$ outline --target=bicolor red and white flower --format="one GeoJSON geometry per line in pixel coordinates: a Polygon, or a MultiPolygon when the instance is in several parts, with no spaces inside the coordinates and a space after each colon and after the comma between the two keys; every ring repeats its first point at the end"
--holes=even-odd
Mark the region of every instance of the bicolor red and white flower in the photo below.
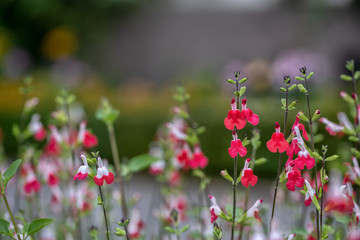
{"type": "Polygon", "coordinates": [[[340,176],[334,173],[333,173],[331,177],[330,185],[325,204],[325,211],[335,211],[340,213],[347,214],[353,212],[354,206],[353,197],[352,199],[353,192],[352,187],[350,183],[348,183],[345,185],[339,185],[341,184],[341,180],[340,176]]]}
{"type": "Polygon", "coordinates": [[[91,170],[89,166],[88,165],[86,157],[83,155],[81,155],[81,158],[84,164],[85,165],[80,166],[77,173],[73,178],[75,180],[81,180],[85,179],[88,175],[89,174],[91,173],[91,170]]]}
{"type": "Polygon", "coordinates": [[[163,173],[165,168],[165,161],[163,160],[159,160],[157,161],[152,163],[149,168],[149,173],[152,175],[159,175],[163,173]]]}
{"type": "Polygon", "coordinates": [[[241,183],[242,183],[245,188],[249,187],[249,183],[251,186],[255,186],[258,180],[258,178],[257,176],[253,174],[253,170],[250,167],[249,169],[249,164],[251,159],[249,158],[245,160],[244,167],[242,171],[241,183]]]}
{"type": "Polygon", "coordinates": [[[176,140],[177,141],[181,141],[185,140],[187,136],[185,132],[187,126],[186,122],[182,119],[180,118],[174,118],[172,122],[170,122],[166,123],[166,127],[169,129],[170,133],[170,137],[176,140]]]}
{"type": "Polygon", "coordinates": [[[134,239],[141,237],[141,231],[144,227],[144,223],[141,219],[141,214],[139,209],[133,209],[131,213],[130,221],[128,227],[129,238],[134,239]]]}
{"type": "Polygon", "coordinates": [[[259,199],[247,210],[246,215],[248,217],[253,217],[259,221],[261,221],[261,219],[259,213],[259,208],[258,210],[259,205],[264,201],[261,199],[259,199]]]}
{"type": "Polygon", "coordinates": [[[297,115],[294,123],[292,127],[292,130],[293,134],[296,134],[295,128],[297,128],[302,131],[303,138],[307,141],[309,140],[308,135],[305,128],[303,124],[300,123],[300,120],[298,116],[301,113],[297,113],[299,114],[297,115]]]}
{"type": "Polygon", "coordinates": [[[107,184],[111,184],[114,180],[114,176],[112,172],[111,172],[105,167],[101,158],[99,156],[97,162],[98,167],[97,169],[97,173],[94,177],[94,181],[98,186],[102,186],[104,181],[105,180],[107,184]]]}
{"type": "Polygon", "coordinates": [[[320,122],[326,125],[326,127],[325,128],[328,133],[333,136],[339,136],[343,135],[344,127],[344,126],[337,124],[331,121],[324,117],[323,117],[319,119],[319,123],[320,122]]]}
{"type": "Polygon", "coordinates": [[[52,161],[43,157],[41,157],[38,164],[37,169],[38,173],[40,173],[47,184],[51,187],[58,185],[59,181],[58,170],[59,172],[58,166],[52,161]]]}
{"type": "Polygon", "coordinates": [[[221,208],[219,207],[216,201],[216,198],[214,196],[210,195],[208,196],[210,199],[212,204],[209,210],[210,210],[211,218],[211,223],[215,222],[216,221],[218,217],[222,212],[221,208]]]}
{"type": "Polygon", "coordinates": [[[29,122],[28,128],[29,132],[33,135],[35,140],[40,141],[44,140],[46,137],[46,131],[43,125],[40,121],[40,115],[38,114],[34,114],[31,119],[30,124],[29,122]]]}
{"type": "Polygon", "coordinates": [[[40,181],[37,178],[33,170],[28,170],[27,175],[25,179],[24,185],[23,188],[26,195],[31,195],[40,191],[41,187],[40,181]]]}
{"type": "Polygon", "coordinates": [[[86,128],[86,121],[82,121],[80,124],[80,127],[77,138],[78,142],[78,143],[83,144],[84,147],[87,148],[91,148],[98,145],[98,140],[96,136],[88,131],[86,128]]]}
{"type": "Polygon", "coordinates": [[[228,148],[229,155],[233,158],[235,158],[237,155],[238,154],[242,157],[243,157],[247,154],[247,150],[242,144],[241,140],[237,138],[237,134],[236,131],[233,131],[232,136],[233,136],[233,140],[231,141],[231,145],[229,149],[228,148]]]}
{"type": "Polygon", "coordinates": [[[296,136],[298,147],[299,145],[300,150],[297,157],[294,161],[295,165],[298,169],[303,170],[305,166],[309,169],[313,168],[315,164],[315,159],[311,157],[309,152],[306,149],[305,144],[300,134],[299,128],[295,127],[296,136]]]}
{"type": "Polygon", "coordinates": [[[305,179],[305,181],[304,179],[305,185],[307,189],[307,190],[305,194],[305,198],[304,203],[306,206],[309,206],[313,200],[316,196],[316,192],[315,191],[311,186],[309,182],[305,179]]]}
{"type": "Polygon", "coordinates": [[[281,134],[280,124],[277,121],[275,124],[275,133],[273,133],[271,138],[267,143],[267,147],[269,150],[270,151],[274,153],[278,151],[279,151],[279,153],[285,152],[288,148],[289,144],[285,139],[285,138],[282,132],[281,134]]]}

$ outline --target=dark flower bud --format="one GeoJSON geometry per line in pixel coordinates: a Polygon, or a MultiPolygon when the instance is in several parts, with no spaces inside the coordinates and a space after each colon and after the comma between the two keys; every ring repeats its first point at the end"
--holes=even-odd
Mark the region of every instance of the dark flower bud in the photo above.
{"type": "Polygon", "coordinates": [[[306,66],[302,67],[299,69],[302,75],[303,74],[305,77],[306,73],[306,67],[304,67],[306,66]]]}

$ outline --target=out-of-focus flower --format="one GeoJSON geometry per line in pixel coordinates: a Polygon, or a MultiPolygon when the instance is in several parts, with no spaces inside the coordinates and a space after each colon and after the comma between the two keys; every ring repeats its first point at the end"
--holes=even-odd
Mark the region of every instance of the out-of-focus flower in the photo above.
{"type": "Polygon", "coordinates": [[[327,118],[323,117],[319,119],[319,123],[320,122],[326,125],[326,127],[325,128],[328,133],[333,136],[342,136],[343,134],[344,126],[340,125],[337,124],[328,120],[327,118]]]}
{"type": "Polygon", "coordinates": [[[211,216],[211,223],[212,223],[217,220],[218,216],[220,215],[222,211],[218,205],[216,201],[216,198],[214,196],[210,195],[208,196],[210,199],[212,204],[209,210],[210,210],[211,216]]]}
{"type": "Polygon", "coordinates": [[[144,227],[144,223],[141,219],[140,210],[138,209],[134,209],[131,214],[130,221],[128,228],[129,237],[133,239],[138,238],[141,236],[141,231],[144,227]]]}
{"type": "Polygon", "coordinates": [[[259,213],[259,208],[258,210],[259,205],[264,201],[262,199],[258,199],[253,205],[254,206],[250,207],[246,213],[246,216],[249,217],[255,217],[258,221],[262,221],[261,220],[259,213]]]}
{"type": "Polygon", "coordinates": [[[46,136],[46,131],[43,125],[40,121],[40,115],[38,114],[34,114],[31,119],[30,124],[29,122],[28,128],[29,132],[33,134],[35,140],[40,141],[44,140],[46,136]]]}
{"type": "Polygon", "coordinates": [[[80,166],[77,173],[73,178],[75,180],[81,180],[85,179],[88,175],[89,174],[91,173],[91,170],[89,166],[88,165],[86,157],[83,155],[81,155],[81,159],[83,160],[84,165],[80,166]]]}
{"type": "Polygon", "coordinates": [[[77,138],[79,143],[81,143],[87,148],[91,148],[97,145],[98,144],[98,140],[96,136],[88,131],[87,129],[86,131],[86,123],[87,122],[83,121],[80,123],[80,127],[77,138]]]}

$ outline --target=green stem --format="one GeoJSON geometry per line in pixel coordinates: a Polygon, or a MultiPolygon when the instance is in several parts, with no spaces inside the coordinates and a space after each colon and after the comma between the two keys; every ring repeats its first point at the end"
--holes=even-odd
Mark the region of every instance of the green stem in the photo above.
{"type": "Polygon", "coordinates": [[[102,192],[101,186],[98,186],[101,200],[102,202],[103,211],[105,223],[106,229],[106,236],[107,240],[109,240],[109,236],[110,230],[109,232],[108,222],[105,206],[104,200],[102,192]]]}
{"type": "MultiPolygon", "coordinates": [[[[269,230],[269,235],[271,234],[272,224],[273,219],[274,217],[276,202],[277,193],[280,177],[280,175],[282,171],[282,153],[279,153],[278,167],[276,181],[275,186],[273,199],[271,216],[269,230]]],[[[285,83],[286,88],[285,95],[285,109],[284,124],[283,133],[285,137],[286,135],[287,124],[288,114],[288,85],[289,84],[285,83]]]]}
{"type": "MultiPolygon", "coordinates": [[[[309,119],[308,123],[310,132],[311,150],[313,153],[314,151],[314,141],[313,128],[313,124],[312,120],[310,104],[308,87],[306,78],[304,75],[305,80],[306,96],[307,105],[308,111],[308,119],[309,119]]],[[[316,160],[315,162],[314,168],[314,172],[315,186],[316,196],[318,196],[318,192],[317,173],[317,169],[316,160]]],[[[316,217],[317,235],[317,239],[320,239],[320,235],[319,216],[319,212],[316,208],[316,217]]]]}
{"type": "Polygon", "coordinates": [[[123,224],[125,232],[126,236],[125,234],[127,240],[131,240],[130,239],[128,231],[127,226],[125,223],[125,219],[123,218],[122,217],[121,221],[123,224]]]}
{"type": "Polygon", "coordinates": [[[235,157],[234,160],[234,169],[233,192],[233,210],[232,223],[231,236],[231,240],[235,239],[234,238],[235,221],[236,215],[236,196],[237,178],[237,163],[238,157],[235,157]]]}
{"type": "Polygon", "coordinates": [[[18,240],[21,240],[19,233],[19,232],[16,222],[15,222],[13,214],[10,207],[7,199],[5,195],[5,194],[6,193],[2,194],[5,204],[11,219],[11,221],[13,224],[16,234],[18,238],[18,240]]]}
{"type": "MultiPolygon", "coordinates": [[[[322,227],[323,221],[323,208],[324,192],[324,185],[322,182],[322,191],[321,198],[320,219],[320,236],[322,236],[322,231],[323,231],[322,227]]],[[[324,178],[325,174],[325,152],[323,153],[322,166],[322,175],[324,178]]]]}
{"type": "Polygon", "coordinates": [[[124,188],[123,184],[123,180],[121,176],[121,169],[120,164],[119,153],[116,141],[115,135],[114,128],[111,124],[107,124],[107,128],[109,135],[111,148],[114,161],[115,169],[117,173],[116,175],[119,182],[119,186],[121,195],[121,203],[123,218],[127,219],[128,218],[128,214],[126,200],[124,188]]]}

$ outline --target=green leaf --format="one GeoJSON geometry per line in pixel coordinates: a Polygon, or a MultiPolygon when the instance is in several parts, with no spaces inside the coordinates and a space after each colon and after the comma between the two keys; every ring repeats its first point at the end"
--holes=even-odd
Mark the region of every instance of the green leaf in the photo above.
{"type": "Polygon", "coordinates": [[[241,96],[246,92],[246,88],[244,85],[242,88],[241,86],[239,93],[240,91],[240,96],[241,96]]]}
{"type": "Polygon", "coordinates": [[[243,83],[247,81],[249,79],[245,77],[241,79],[240,78],[239,83],[243,83]]]}
{"type": "Polygon", "coordinates": [[[352,77],[348,75],[344,74],[341,74],[340,77],[342,80],[347,81],[352,81],[352,77]]]}
{"type": "Polygon", "coordinates": [[[16,139],[20,136],[21,132],[19,125],[15,124],[13,124],[12,129],[12,134],[14,135],[16,139]]]}
{"type": "Polygon", "coordinates": [[[352,60],[348,60],[346,63],[346,66],[347,70],[352,71],[354,70],[354,66],[355,66],[353,58],[352,60]]]}
{"type": "Polygon", "coordinates": [[[15,174],[17,170],[21,163],[21,159],[19,159],[17,160],[10,165],[8,169],[4,172],[3,177],[4,183],[5,189],[8,182],[15,174]]]}
{"type": "Polygon", "coordinates": [[[297,86],[297,84],[292,84],[289,88],[288,90],[290,91],[294,90],[297,86]]]}
{"type": "Polygon", "coordinates": [[[46,226],[53,223],[54,221],[53,219],[45,218],[42,218],[34,220],[30,223],[29,228],[27,234],[30,235],[37,232],[46,226]]]}
{"type": "Polygon", "coordinates": [[[10,223],[6,220],[4,219],[0,219],[0,234],[6,234],[10,233],[9,229],[10,223]]]}
{"type": "Polygon", "coordinates": [[[283,98],[281,100],[282,105],[285,107],[286,107],[286,100],[287,99],[283,98]]]}
{"type": "Polygon", "coordinates": [[[343,214],[335,212],[333,212],[334,217],[335,215],[335,220],[338,222],[343,223],[347,226],[350,221],[350,219],[348,215],[343,214]]]}
{"type": "Polygon", "coordinates": [[[98,120],[100,120],[106,123],[107,124],[113,124],[120,114],[120,111],[112,107],[108,99],[104,98],[101,101],[100,105],[96,111],[95,116],[98,120]]]}
{"type": "Polygon", "coordinates": [[[359,138],[354,136],[350,136],[348,137],[349,141],[355,142],[359,142],[359,138]]]}
{"type": "Polygon", "coordinates": [[[355,80],[359,80],[360,78],[360,71],[356,71],[354,74],[354,78],[355,80]]]}
{"type": "Polygon", "coordinates": [[[263,164],[267,162],[267,159],[265,158],[260,158],[256,160],[255,159],[255,163],[254,161],[255,165],[259,165],[263,164]]]}
{"type": "Polygon", "coordinates": [[[322,158],[318,153],[314,151],[313,153],[312,151],[312,155],[318,160],[322,160],[322,158]]]}
{"type": "Polygon", "coordinates": [[[309,79],[313,76],[314,72],[311,72],[307,75],[306,79],[309,79]]]}
{"type": "Polygon", "coordinates": [[[250,144],[251,143],[247,138],[246,136],[242,141],[242,143],[244,147],[250,144]]]}
{"type": "Polygon", "coordinates": [[[221,171],[220,174],[220,175],[231,182],[233,182],[233,178],[230,176],[226,169],[225,169],[221,171]]]}
{"type": "Polygon", "coordinates": [[[118,236],[125,236],[126,234],[126,233],[123,229],[119,228],[115,228],[115,235],[118,236]]]}
{"type": "Polygon", "coordinates": [[[297,103],[296,99],[295,101],[291,102],[288,107],[291,108],[295,107],[297,103]]]}
{"type": "Polygon", "coordinates": [[[169,232],[172,233],[176,234],[176,230],[168,226],[164,226],[166,227],[164,229],[169,232]]]}
{"type": "Polygon", "coordinates": [[[189,229],[189,225],[187,225],[183,227],[180,231],[180,233],[182,233],[188,230],[189,229]]]}
{"type": "Polygon", "coordinates": [[[333,161],[339,158],[339,155],[333,155],[331,156],[326,158],[325,161],[333,161]]]}
{"type": "Polygon", "coordinates": [[[305,87],[301,84],[299,84],[297,85],[300,92],[305,94],[306,92],[307,94],[307,91],[305,87]]]}
{"type": "Polygon", "coordinates": [[[130,160],[128,166],[131,172],[138,172],[145,169],[150,166],[153,162],[157,161],[159,160],[155,157],[149,154],[143,154],[136,156],[131,159],[130,160]]]}
{"type": "Polygon", "coordinates": [[[306,80],[304,78],[299,76],[298,76],[293,77],[297,80],[302,81],[306,80]]]}
{"type": "Polygon", "coordinates": [[[228,82],[231,84],[235,84],[236,82],[235,81],[231,79],[227,79],[227,83],[228,82]]]}

